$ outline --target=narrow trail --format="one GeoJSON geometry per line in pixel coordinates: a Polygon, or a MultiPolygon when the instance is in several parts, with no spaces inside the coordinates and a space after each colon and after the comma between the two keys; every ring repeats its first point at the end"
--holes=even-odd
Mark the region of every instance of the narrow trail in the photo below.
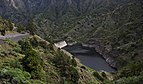
{"type": "Polygon", "coordinates": [[[19,34],[7,34],[4,36],[0,36],[0,44],[4,43],[3,39],[4,40],[7,39],[11,39],[12,41],[17,42],[20,40],[21,40],[26,37],[29,36],[29,33],[22,34],[18,33],[19,34]]]}

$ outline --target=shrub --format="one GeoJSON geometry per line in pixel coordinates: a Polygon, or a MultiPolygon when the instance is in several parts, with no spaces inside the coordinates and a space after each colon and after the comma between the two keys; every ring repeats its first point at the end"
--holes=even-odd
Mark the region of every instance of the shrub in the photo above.
{"type": "Polygon", "coordinates": [[[27,26],[26,29],[27,30],[29,31],[31,35],[34,35],[36,30],[36,26],[34,25],[32,21],[30,21],[27,26]]]}
{"type": "Polygon", "coordinates": [[[8,66],[15,68],[23,69],[23,66],[22,66],[20,61],[17,59],[15,60],[10,61],[10,65],[8,66]]]}
{"type": "Polygon", "coordinates": [[[5,79],[10,80],[6,82],[11,82],[13,84],[27,84],[29,81],[31,77],[31,75],[27,72],[20,70],[22,69],[14,68],[9,68],[5,69],[1,69],[0,72],[0,79],[5,79]]]}
{"type": "Polygon", "coordinates": [[[43,61],[40,57],[38,52],[32,49],[29,49],[29,50],[25,52],[25,56],[22,61],[22,63],[24,67],[26,70],[27,71],[31,73],[32,77],[32,78],[37,79],[42,79],[44,75],[43,65],[44,65],[43,61]]]}
{"type": "Polygon", "coordinates": [[[103,78],[107,79],[107,76],[105,72],[103,72],[101,73],[102,77],[105,77],[103,78]]]}
{"type": "Polygon", "coordinates": [[[36,37],[34,37],[30,39],[30,42],[33,47],[37,47],[39,44],[39,43],[36,37]]]}
{"type": "Polygon", "coordinates": [[[25,28],[21,25],[16,25],[17,27],[17,32],[22,33],[20,32],[25,31],[25,28]]]}
{"type": "Polygon", "coordinates": [[[29,41],[21,41],[23,40],[17,42],[21,45],[22,53],[23,53],[33,48],[32,47],[32,46],[29,41]]]}
{"type": "Polygon", "coordinates": [[[45,83],[39,80],[31,80],[31,82],[30,80],[31,84],[45,84],[45,83]]]}
{"type": "Polygon", "coordinates": [[[77,63],[74,57],[72,60],[71,58],[71,62],[74,67],[78,66],[77,65],[77,63]]]}
{"type": "Polygon", "coordinates": [[[80,76],[79,75],[77,70],[73,67],[69,67],[68,69],[69,73],[68,72],[69,76],[69,79],[75,84],[77,84],[80,76]]]}
{"type": "Polygon", "coordinates": [[[103,81],[104,79],[100,76],[98,72],[93,72],[94,77],[95,77],[100,80],[103,81]]]}
{"type": "Polygon", "coordinates": [[[118,71],[118,77],[120,78],[121,77],[125,77],[136,76],[140,75],[140,73],[143,69],[142,65],[143,67],[143,63],[141,62],[131,62],[131,63],[122,68],[118,71]]]}
{"type": "Polygon", "coordinates": [[[73,65],[71,63],[71,58],[64,53],[65,52],[60,51],[60,50],[59,48],[55,54],[55,59],[54,57],[53,61],[56,65],[56,67],[61,67],[73,65]]]}
{"type": "Polygon", "coordinates": [[[12,22],[9,20],[6,22],[8,23],[7,27],[8,25],[8,30],[11,31],[12,31],[14,27],[13,26],[12,22]]]}
{"type": "Polygon", "coordinates": [[[68,56],[63,52],[59,50],[57,50],[56,55],[53,61],[54,61],[56,67],[59,68],[60,72],[60,74],[61,76],[66,78],[65,81],[72,82],[69,84],[77,84],[79,79],[79,76],[78,71],[73,67],[77,66],[76,60],[75,59],[71,59],[70,56],[68,56]]]}
{"type": "Polygon", "coordinates": [[[111,83],[109,84],[142,84],[143,82],[143,77],[141,76],[135,76],[131,77],[126,77],[128,78],[124,77],[118,80],[114,81],[111,83]]]}
{"type": "Polygon", "coordinates": [[[46,49],[50,48],[49,47],[46,41],[39,41],[39,45],[44,48],[46,49]]]}
{"type": "Polygon", "coordinates": [[[82,69],[86,70],[86,67],[85,66],[81,66],[82,69]]]}

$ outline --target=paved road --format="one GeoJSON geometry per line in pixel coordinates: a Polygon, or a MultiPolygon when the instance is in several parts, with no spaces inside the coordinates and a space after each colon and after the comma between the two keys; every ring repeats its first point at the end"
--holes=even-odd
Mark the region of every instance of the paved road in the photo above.
{"type": "Polygon", "coordinates": [[[3,40],[7,39],[11,39],[12,41],[17,42],[20,40],[21,40],[25,37],[29,36],[29,34],[27,33],[23,34],[17,33],[19,34],[8,34],[4,36],[0,36],[0,44],[4,43],[3,40]]]}

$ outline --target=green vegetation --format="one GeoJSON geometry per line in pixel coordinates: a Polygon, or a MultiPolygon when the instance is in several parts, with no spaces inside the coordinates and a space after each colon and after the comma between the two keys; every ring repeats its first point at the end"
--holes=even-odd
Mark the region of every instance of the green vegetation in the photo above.
{"type": "Polygon", "coordinates": [[[97,77],[93,75],[90,69],[85,67],[85,69],[82,69],[81,66],[82,66],[76,59],[65,54],[63,50],[57,48],[48,42],[35,35],[34,36],[30,36],[30,37],[20,41],[17,43],[12,41],[8,39],[5,40],[5,44],[1,44],[0,50],[0,83],[17,84],[49,84],[47,83],[56,84],[86,84],[91,82],[94,84],[98,84],[103,80],[99,79],[96,79],[97,77]],[[82,78],[83,76],[87,78],[88,79],[84,79],[82,78]]]}
{"type": "Polygon", "coordinates": [[[78,72],[75,68],[76,66],[74,65],[77,65],[76,62],[73,62],[74,59],[71,59],[70,56],[68,56],[59,50],[57,50],[56,56],[53,61],[54,61],[55,65],[55,66],[60,68],[60,72],[62,72],[60,74],[61,76],[67,78],[63,81],[69,82],[71,84],[78,84],[79,76],[78,72]]]}
{"type": "Polygon", "coordinates": [[[0,73],[0,77],[1,81],[2,79],[6,79],[1,82],[3,83],[5,83],[3,82],[8,83],[8,81],[12,83],[13,84],[18,83],[16,84],[24,83],[28,83],[31,77],[31,75],[27,72],[22,71],[21,69],[15,68],[8,68],[4,69],[1,69],[0,73]]]}
{"type": "MultiPolygon", "coordinates": [[[[107,3],[104,7],[104,4],[107,2],[101,4],[96,8],[88,13],[79,14],[78,16],[74,15],[70,10],[70,14],[69,14],[65,15],[62,17],[56,19],[56,20],[52,20],[56,18],[51,17],[47,14],[43,13],[34,18],[35,24],[37,24],[37,30],[41,30],[36,33],[43,37],[48,35],[51,39],[64,39],[68,40],[68,38],[69,38],[75,41],[83,43],[96,45],[98,46],[97,51],[98,51],[104,55],[106,55],[105,57],[109,56],[109,58],[113,58],[116,64],[115,64],[118,69],[118,72],[114,74],[114,80],[109,83],[110,84],[111,82],[119,84],[136,84],[140,83],[142,76],[143,65],[142,61],[143,59],[142,55],[143,49],[143,23],[142,25],[143,19],[143,9],[142,1],[140,0],[135,0],[137,1],[132,0],[120,1],[110,0],[107,7],[107,3]],[[131,80],[135,80],[136,81],[131,83],[131,80]],[[73,17],[69,15],[73,14],[73,17]]],[[[100,75],[96,73],[93,74],[99,78],[97,79],[103,80],[102,76],[106,76],[103,72],[100,77],[100,75]]],[[[106,79],[103,81],[108,82],[104,84],[106,84],[109,82],[106,79]]],[[[80,13],[81,11],[76,12],[75,10],[74,13],[80,13]]]]}
{"type": "Polygon", "coordinates": [[[19,24],[15,25],[17,26],[17,32],[21,33],[27,30],[26,29],[24,26],[23,26],[19,24]]]}
{"type": "MultiPolygon", "coordinates": [[[[143,56],[142,58],[143,50],[143,9],[142,0],[101,0],[96,2],[96,0],[80,0],[76,2],[73,0],[71,4],[65,2],[56,4],[51,6],[46,4],[46,8],[43,4],[44,13],[42,10],[37,13],[33,10],[34,14],[29,15],[29,16],[32,21],[29,22],[26,27],[20,26],[22,25],[17,25],[18,29],[16,30],[19,32],[25,31],[29,31],[33,36],[23,41],[19,41],[18,43],[14,43],[10,40],[6,40],[6,44],[0,46],[0,79],[0,83],[27,83],[38,84],[42,83],[61,84],[102,84],[141,84],[143,81],[143,56]],[[82,65],[73,58],[64,53],[61,49],[57,49],[52,45],[55,40],[62,40],[70,40],[93,45],[97,45],[97,51],[106,57],[113,58],[116,66],[118,70],[116,73],[111,73],[113,76],[112,81],[109,75],[105,72],[96,72],[82,65]],[[41,39],[35,35],[35,33],[39,35],[49,41],[49,42],[41,39]],[[74,5],[77,4],[77,6],[74,5]],[[34,18],[31,17],[34,16],[34,18]]],[[[0,18],[0,30],[2,35],[5,35],[5,32],[13,30],[13,26],[11,22],[7,20],[0,18]]],[[[29,14],[22,15],[15,13],[15,15],[11,14],[13,18],[18,16],[20,18],[15,18],[16,20],[23,19],[23,17],[27,17],[29,14]]],[[[41,8],[38,6],[39,10],[41,8]]]]}
{"type": "Polygon", "coordinates": [[[32,21],[31,21],[27,24],[26,29],[27,30],[29,31],[31,35],[34,35],[36,30],[36,26],[34,25],[32,21]]]}
{"type": "Polygon", "coordinates": [[[35,50],[29,49],[25,52],[25,57],[22,59],[22,63],[24,67],[26,70],[26,71],[30,72],[33,79],[44,79],[42,78],[45,73],[43,69],[43,64],[44,64],[42,60],[40,58],[39,52],[38,54],[35,50]]]}
{"type": "Polygon", "coordinates": [[[1,35],[3,35],[4,36],[7,30],[8,31],[12,31],[13,29],[13,24],[8,20],[2,19],[4,18],[0,17],[0,29],[1,35]]]}

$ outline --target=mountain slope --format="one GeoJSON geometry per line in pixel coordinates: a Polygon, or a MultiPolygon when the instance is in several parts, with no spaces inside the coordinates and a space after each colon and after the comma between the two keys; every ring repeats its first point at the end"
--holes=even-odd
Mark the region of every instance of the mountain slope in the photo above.
{"type": "Polygon", "coordinates": [[[56,84],[92,84],[90,83],[96,84],[100,84],[103,80],[107,79],[106,77],[102,76],[102,73],[96,72],[93,70],[85,66],[78,62],[75,58],[71,57],[71,55],[62,50],[55,47],[55,46],[44,40],[38,36],[34,35],[36,36],[31,36],[27,38],[24,40],[22,40],[17,43],[10,40],[9,39],[5,40],[5,43],[0,44],[0,82],[1,84],[5,83],[14,84],[49,84],[47,83],[56,84]]]}
{"type": "MultiPolygon", "coordinates": [[[[33,20],[37,27],[37,34],[44,38],[51,39],[63,39],[70,38],[73,40],[79,41],[80,42],[90,44],[87,42],[99,43],[96,45],[100,45],[103,49],[96,49],[100,53],[106,55],[104,56],[107,60],[107,58],[112,59],[116,58],[121,55],[126,55],[124,51],[129,51],[126,49],[127,50],[122,50],[129,46],[129,49],[131,45],[137,44],[140,39],[142,36],[141,31],[142,33],[142,28],[141,30],[142,24],[142,4],[143,2],[140,0],[135,0],[137,1],[131,0],[87,0],[83,1],[79,0],[60,0],[62,1],[54,0],[38,0],[34,1],[30,0],[26,1],[26,0],[21,1],[15,0],[10,0],[8,1],[2,0],[1,6],[1,15],[10,19],[17,22],[26,22],[30,19],[34,18],[33,20]],[[3,10],[4,7],[7,10],[3,10]],[[110,45],[110,49],[108,49],[109,47],[110,45]]],[[[135,55],[138,50],[137,50],[136,49],[135,55]]],[[[127,54],[131,54],[131,52],[127,54]]]]}
{"type": "MultiPolygon", "coordinates": [[[[95,48],[95,50],[101,54],[111,66],[118,68],[118,72],[115,74],[115,78],[112,84],[125,84],[136,83],[134,84],[142,83],[142,78],[143,74],[142,70],[143,70],[142,64],[143,44],[143,22],[143,0],[83,0],[33,0],[25,0],[21,1],[15,0],[3,0],[0,4],[0,13],[3,17],[8,18],[13,21],[24,24],[28,23],[28,20],[33,20],[33,22],[37,27],[37,34],[46,39],[59,40],[72,40],[95,48]],[[20,3],[21,5],[16,4],[20,3]]],[[[109,83],[104,83],[107,84],[109,83]]]]}
{"type": "Polygon", "coordinates": [[[94,10],[92,9],[96,9],[99,6],[104,6],[109,5],[108,0],[83,0],[85,1],[77,0],[46,0],[20,0],[22,1],[16,0],[2,0],[0,4],[0,15],[1,15],[12,20],[12,21],[16,22],[20,21],[24,22],[26,21],[22,19],[24,19],[28,20],[28,18],[33,18],[35,14],[36,15],[40,13],[44,13],[47,12],[50,17],[54,17],[51,19],[55,19],[54,20],[64,16],[65,15],[69,14],[71,15],[73,14],[74,16],[78,16],[82,14],[83,13],[84,13],[94,10]]]}
{"type": "MultiPolygon", "coordinates": [[[[88,40],[90,40],[96,43],[97,40],[101,45],[102,46],[106,48],[106,46],[111,46],[112,50],[107,51],[107,52],[104,53],[109,53],[110,55],[110,51],[112,55],[112,51],[118,51],[119,48],[123,47],[123,45],[131,45],[137,42],[142,36],[141,32],[142,32],[142,13],[143,12],[142,7],[142,1],[140,0],[136,1],[132,0],[128,0],[124,1],[125,0],[118,2],[115,3],[112,1],[111,5],[103,7],[96,8],[96,10],[92,10],[92,11],[84,15],[81,15],[77,17],[71,17],[67,16],[60,18],[60,20],[53,21],[50,19],[45,17],[48,17],[48,15],[46,16],[43,14],[40,15],[35,18],[34,20],[38,27],[38,29],[37,33],[42,36],[47,36],[47,35],[54,39],[59,38],[64,39],[68,37],[69,37],[77,41],[82,42],[88,43],[88,40]]],[[[124,52],[120,52],[118,53],[122,53],[124,52]]]]}
{"type": "Polygon", "coordinates": [[[111,66],[118,68],[118,71],[114,78],[116,78],[113,84],[120,83],[127,84],[125,83],[130,84],[132,80],[133,84],[142,83],[142,72],[143,68],[142,66],[142,62],[143,56],[142,58],[143,51],[142,53],[143,45],[142,41],[143,33],[143,23],[142,25],[143,19],[143,1],[141,0],[129,0],[123,1],[125,0],[121,1],[120,0],[117,4],[117,1],[113,2],[108,5],[102,6],[93,10],[88,13],[83,13],[85,14],[76,17],[72,17],[66,16],[59,20],[53,21],[49,19],[40,17],[44,15],[40,15],[34,19],[35,23],[38,27],[38,34],[42,36],[46,35],[51,36],[46,38],[50,39],[48,38],[59,39],[63,39],[63,40],[67,39],[67,41],[68,41],[70,37],[70,40],[78,41],[78,42],[86,44],[86,45],[94,47],[96,51],[100,53],[106,60],[111,66]],[[42,33],[45,32],[44,34],[42,33]]]}

